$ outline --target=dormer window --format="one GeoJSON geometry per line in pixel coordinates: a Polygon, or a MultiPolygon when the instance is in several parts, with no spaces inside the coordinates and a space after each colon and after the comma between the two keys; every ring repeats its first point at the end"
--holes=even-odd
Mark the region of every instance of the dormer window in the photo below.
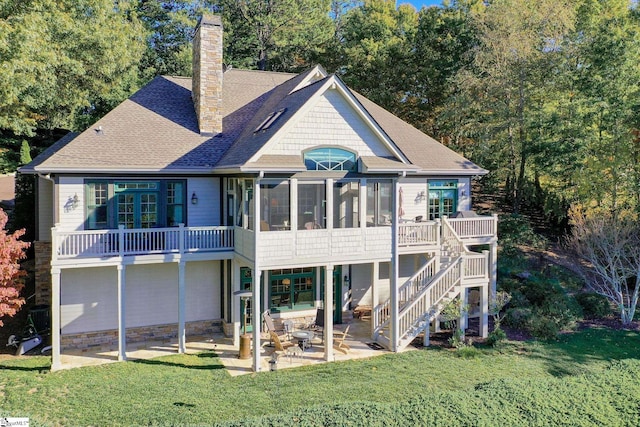
{"type": "Polygon", "coordinates": [[[330,147],[312,149],[304,154],[304,160],[307,170],[328,171],[356,171],[356,157],[355,153],[340,148],[330,147]]]}

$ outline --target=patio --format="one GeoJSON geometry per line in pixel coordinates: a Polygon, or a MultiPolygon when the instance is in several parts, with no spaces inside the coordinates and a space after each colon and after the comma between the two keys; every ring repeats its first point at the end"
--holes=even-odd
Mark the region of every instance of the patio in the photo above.
{"type": "MultiPolygon", "coordinates": [[[[188,337],[186,347],[187,354],[213,350],[218,356],[230,375],[234,376],[252,373],[252,358],[242,360],[238,358],[238,349],[234,348],[232,340],[220,333],[213,336],[188,337]]],[[[391,353],[385,349],[375,350],[366,345],[371,342],[370,335],[370,324],[368,320],[354,318],[349,321],[349,335],[344,342],[351,348],[346,355],[334,349],[334,361],[340,361],[365,358],[391,353]]],[[[68,350],[63,353],[61,359],[62,365],[61,369],[69,369],[78,367],[91,366],[117,362],[117,345],[107,347],[103,347],[86,350],[68,350]]],[[[177,354],[178,350],[177,338],[165,341],[152,341],[127,344],[127,360],[133,360],[150,359],[162,356],[177,354]]],[[[327,362],[324,359],[324,347],[318,334],[312,341],[312,347],[293,357],[286,355],[280,356],[277,365],[277,369],[285,369],[327,362]]],[[[263,371],[270,371],[270,366],[269,362],[274,351],[274,347],[269,347],[268,335],[263,334],[261,345],[261,367],[263,371]]],[[[408,346],[406,350],[412,350],[413,346],[408,346]]]]}

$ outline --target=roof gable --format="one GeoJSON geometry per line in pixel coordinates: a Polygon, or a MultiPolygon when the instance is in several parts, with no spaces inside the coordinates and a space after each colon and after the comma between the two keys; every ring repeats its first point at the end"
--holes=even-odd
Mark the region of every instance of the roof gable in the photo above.
{"type": "MultiPolygon", "coordinates": [[[[245,131],[241,143],[254,148],[251,152],[243,149],[244,159],[238,159],[238,166],[245,164],[257,165],[257,160],[266,155],[283,156],[301,155],[304,150],[319,146],[340,146],[356,152],[358,156],[394,158],[402,170],[402,164],[409,165],[407,159],[367,112],[339,78],[332,75],[308,85],[285,96],[277,103],[273,104],[273,109],[266,118],[272,117],[277,111],[277,120],[267,121],[268,128],[253,128],[251,134],[245,131]]],[[[264,125],[265,119],[258,125],[264,125]]]]}

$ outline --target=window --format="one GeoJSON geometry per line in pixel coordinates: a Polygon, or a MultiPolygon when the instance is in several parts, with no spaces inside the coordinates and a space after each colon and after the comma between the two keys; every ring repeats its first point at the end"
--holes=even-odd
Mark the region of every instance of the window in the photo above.
{"type": "Polygon", "coordinates": [[[183,182],[169,182],[167,185],[166,206],[167,226],[177,226],[181,223],[185,223],[185,217],[184,213],[185,209],[185,187],[183,182]]]}
{"type": "Polygon", "coordinates": [[[315,271],[313,267],[272,270],[269,275],[270,285],[270,301],[269,308],[274,312],[278,312],[292,310],[313,308],[315,299],[315,271]]]}
{"type": "Polygon", "coordinates": [[[186,186],[184,181],[86,181],[86,229],[113,229],[123,224],[125,228],[149,228],[169,226],[176,226],[185,221],[185,194],[186,186]]]}
{"type": "Polygon", "coordinates": [[[105,229],[109,228],[108,219],[108,186],[107,182],[96,182],[88,184],[87,190],[87,229],[105,229]]]}
{"type": "Polygon", "coordinates": [[[312,183],[298,182],[298,229],[302,230],[321,229],[326,228],[326,192],[324,183],[312,183]]]}
{"type": "Polygon", "coordinates": [[[260,186],[260,193],[262,200],[261,207],[261,231],[278,231],[290,229],[290,190],[288,182],[281,182],[279,183],[262,183],[260,186]]]}
{"type": "Polygon", "coordinates": [[[360,226],[359,221],[359,190],[360,192],[359,182],[355,181],[339,181],[334,184],[333,195],[333,224],[334,228],[356,228],[360,226]]]}
{"type": "Polygon", "coordinates": [[[235,196],[237,205],[236,210],[236,226],[251,230],[253,230],[254,224],[253,225],[254,214],[253,191],[253,180],[245,179],[239,179],[236,183],[237,192],[235,196]]]}
{"type": "Polygon", "coordinates": [[[391,181],[367,181],[367,227],[386,226],[391,225],[392,213],[392,185],[391,181]]]}
{"type": "Polygon", "coordinates": [[[352,152],[339,148],[325,147],[327,148],[320,148],[305,152],[304,154],[304,159],[307,170],[338,171],[355,171],[356,167],[356,155],[352,152]]]}
{"type": "Polygon", "coordinates": [[[432,220],[451,215],[457,211],[457,192],[458,180],[428,180],[429,203],[428,205],[429,213],[428,211],[429,219],[432,220]]]}

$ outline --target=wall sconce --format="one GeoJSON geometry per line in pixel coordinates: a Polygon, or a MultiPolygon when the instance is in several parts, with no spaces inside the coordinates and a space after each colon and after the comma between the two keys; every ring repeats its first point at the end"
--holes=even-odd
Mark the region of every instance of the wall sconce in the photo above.
{"type": "Polygon", "coordinates": [[[463,197],[467,196],[466,195],[466,191],[464,190],[462,190],[461,195],[463,197]]]}
{"type": "Polygon", "coordinates": [[[198,202],[198,198],[195,192],[193,192],[191,199],[191,203],[194,205],[196,205],[198,202]]]}
{"type": "Polygon", "coordinates": [[[425,199],[426,195],[425,196],[425,191],[422,191],[418,193],[415,199],[415,202],[418,203],[419,203],[425,199]]]}
{"type": "Polygon", "coordinates": [[[343,281],[345,284],[349,284],[350,280],[349,276],[345,275],[343,279],[343,281]]]}
{"type": "Polygon", "coordinates": [[[78,207],[79,201],[77,194],[76,192],[72,200],[72,208],[75,209],[78,207]]]}

